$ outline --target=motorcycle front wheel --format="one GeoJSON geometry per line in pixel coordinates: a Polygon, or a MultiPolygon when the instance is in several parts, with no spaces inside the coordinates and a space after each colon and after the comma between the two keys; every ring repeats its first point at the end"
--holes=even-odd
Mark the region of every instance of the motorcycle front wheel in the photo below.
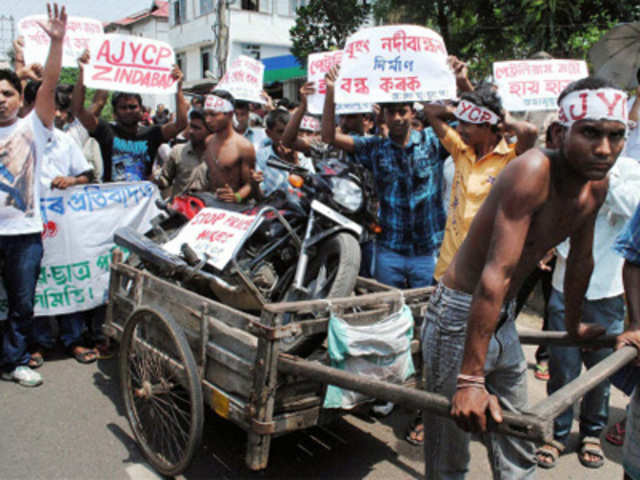
{"type": "MultiPolygon", "coordinates": [[[[292,285],[282,299],[287,302],[296,301],[345,297],[350,296],[354,290],[361,262],[361,256],[360,245],[354,236],[343,232],[329,238],[320,244],[317,248],[317,253],[309,262],[305,277],[304,285],[306,292],[294,290],[292,285]]],[[[308,355],[320,346],[326,335],[322,334],[283,339],[281,343],[281,351],[303,357],[308,355]]],[[[286,324],[292,321],[302,321],[315,318],[311,316],[294,316],[291,312],[284,315],[283,323],[286,324]]]]}

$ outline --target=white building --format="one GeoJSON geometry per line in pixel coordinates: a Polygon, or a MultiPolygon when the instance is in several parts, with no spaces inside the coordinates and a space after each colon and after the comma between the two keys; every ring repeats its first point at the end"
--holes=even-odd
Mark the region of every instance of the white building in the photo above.
{"type": "MultiPolygon", "coordinates": [[[[128,35],[132,35],[164,41],[169,43],[169,1],[155,0],[150,0],[150,8],[140,11],[119,20],[107,23],[104,26],[105,33],[118,33],[128,35]]],[[[155,109],[156,105],[162,103],[173,111],[175,111],[175,96],[162,95],[144,94],[142,96],[144,105],[155,109]]]]}
{"type": "MultiPolygon", "coordinates": [[[[262,61],[265,65],[265,83],[277,81],[283,82],[282,94],[290,98],[296,98],[299,82],[295,80],[306,75],[305,70],[299,66],[290,52],[291,42],[288,30],[294,26],[296,8],[302,4],[305,0],[233,0],[229,5],[227,18],[221,21],[230,25],[230,61],[243,54],[251,56],[262,61]]],[[[211,72],[215,77],[217,69],[215,50],[216,46],[215,30],[219,21],[218,16],[217,5],[224,0],[170,0],[169,15],[169,41],[177,55],[177,60],[185,75],[185,87],[213,84],[206,72],[211,72]]]]}

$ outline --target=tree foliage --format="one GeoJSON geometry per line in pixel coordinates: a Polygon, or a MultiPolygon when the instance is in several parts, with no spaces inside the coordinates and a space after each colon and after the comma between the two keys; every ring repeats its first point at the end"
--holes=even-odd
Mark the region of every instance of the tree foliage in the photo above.
{"type": "Polygon", "coordinates": [[[379,23],[413,23],[427,26],[441,33],[449,52],[469,62],[472,71],[477,78],[489,74],[493,61],[526,58],[540,51],[544,51],[558,58],[585,58],[590,47],[608,30],[617,23],[640,20],[640,6],[635,2],[612,2],[603,0],[434,0],[427,2],[421,0],[379,0],[374,7],[374,15],[379,23]]]}
{"type": "Polygon", "coordinates": [[[370,12],[370,7],[367,3],[356,0],[310,0],[308,5],[299,7],[296,11],[297,15],[295,25],[289,30],[293,45],[291,49],[292,54],[297,58],[301,65],[305,65],[309,54],[316,52],[326,51],[338,48],[342,48],[348,36],[357,30],[366,20],[370,12]]]}
{"type": "MultiPolygon", "coordinates": [[[[78,74],[78,68],[64,67],[61,71],[58,84],[69,84],[74,85],[76,82],[78,74]]],[[[107,101],[101,113],[100,117],[107,121],[111,121],[113,117],[111,102],[111,94],[110,93],[107,101]]],[[[87,88],[85,96],[85,107],[88,108],[92,103],[96,90],[91,88],[87,88]]]]}

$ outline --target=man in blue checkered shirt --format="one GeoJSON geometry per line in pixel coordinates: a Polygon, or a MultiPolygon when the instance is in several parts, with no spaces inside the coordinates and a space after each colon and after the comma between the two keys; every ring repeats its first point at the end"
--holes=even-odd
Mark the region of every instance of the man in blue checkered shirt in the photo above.
{"type": "MultiPolygon", "coordinates": [[[[640,350],[640,205],[623,231],[618,237],[614,248],[626,259],[623,270],[623,277],[630,321],[628,330],[619,336],[617,342],[618,348],[624,345],[632,345],[640,350]]],[[[627,416],[626,429],[623,451],[623,465],[625,477],[636,480],[640,479],[640,389],[636,386],[632,396],[627,416]]]]}
{"type": "Polygon", "coordinates": [[[373,172],[380,206],[379,215],[382,232],[376,241],[376,254],[375,277],[378,281],[398,287],[419,287],[431,284],[437,256],[442,239],[446,219],[442,202],[442,185],[443,163],[448,154],[430,127],[421,132],[411,130],[412,109],[410,104],[402,103],[386,104],[382,106],[389,132],[388,137],[370,137],[354,136],[336,133],[334,94],[335,72],[331,72],[326,79],[327,92],[322,120],[323,140],[352,154],[354,159],[373,172]]]}

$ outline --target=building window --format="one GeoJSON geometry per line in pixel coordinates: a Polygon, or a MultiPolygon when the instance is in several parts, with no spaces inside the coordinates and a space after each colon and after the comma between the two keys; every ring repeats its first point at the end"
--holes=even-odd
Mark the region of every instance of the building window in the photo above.
{"type": "Polygon", "coordinates": [[[260,60],[261,56],[260,45],[256,44],[243,44],[242,47],[242,54],[248,56],[249,56],[257,60],[260,60]]]}
{"type": "Polygon", "coordinates": [[[213,1],[214,0],[200,0],[200,15],[203,15],[212,12],[214,8],[213,1]]]}
{"type": "Polygon", "coordinates": [[[210,49],[202,49],[201,52],[201,78],[206,78],[206,73],[207,71],[211,72],[211,53],[210,49]]]}
{"type": "Polygon", "coordinates": [[[259,1],[261,0],[241,0],[241,9],[244,10],[255,11],[259,11],[259,1]]]}
{"type": "Polygon", "coordinates": [[[183,72],[184,80],[186,80],[186,61],[185,54],[183,53],[176,53],[175,57],[178,68],[183,72]]]}
{"type": "Polygon", "coordinates": [[[289,0],[290,12],[290,16],[296,16],[296,13],[297,9],[308,4],[308,0],[289,0]]]}
{"type": "Polygon", "coordinates": [[[185,0],[176,0],[173,4],[173,25],[179,25],[183,24],[186,20],[186,9],[185,0]]]}

